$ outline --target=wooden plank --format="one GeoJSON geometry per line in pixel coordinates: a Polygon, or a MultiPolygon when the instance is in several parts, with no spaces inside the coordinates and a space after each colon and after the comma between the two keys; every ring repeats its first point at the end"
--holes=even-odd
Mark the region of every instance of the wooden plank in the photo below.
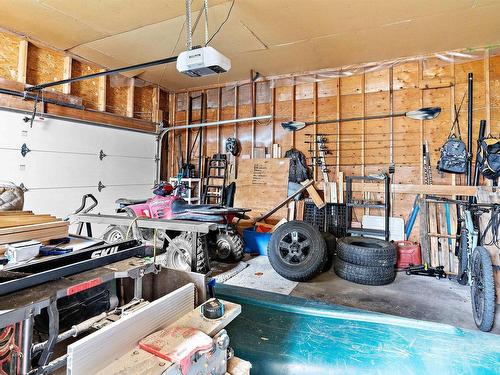
{"type": "MultiPolygon", "coordinates": [[[[399,194],[409,194],[413,195],[420,194],[437,195],[450,196],[454,195],[471,196],[475,196],[477,192],[477,187],[471,186],[434,185],[406,184],[391,184],[390,187],[392,192],[399,194]]],[[[353,183],[353,191],[360,192],[382,193],[384,188],[378,184],[369,184],[353,183]]],[[[320,190],[324,189],[323,182],[315,183],[315,187],[320,190]]],[[[340,193],[340,177],[339,179],[339,195],[340,193]]],[[[490,187],[488,191],[492,191],[490,187]]]]}
{"type": "Polygon", "coordinates": [[[438,226],[440,234],[447,237],[442,237],[438,239],[441,251],[441,263],[444,267],[445,272],[451,273],[450,262],[450,247],[448,243],[447,227],[446,220],[445,209],[444,205],[440,205],[436,207],[438,215],[438,226]]]}
{"type": "Polygon", "coordinates": [[[36,224],[57,221],[58,219],[50,216],[28,215],[21,215],[16,217],[7,216],[0,219],[0,228],[6,228],[18,226],[36,224]]]}
{"type": "Polygon", "coordinates": [[[430,252],[429,223],[429,213],[428,215],[429,208],[429,204],[426,202],[425,197],[421,196],[419,200],[420,212],[420,242],[422,254],[422,262],[425,264],[430,264],[431,259],[430,252]]]}
{"type": "Polygon", "coordinates": [[[54,221],[50,222],[46,222],[42,223],[25,225],[21,225],[13,227],[6,227],[0,229],[0,235],[3,235],[28,231],[36,230],[45,229],[68,226],[70,224],[65,221],[54,221]]]}
{"type": "Polygon", "coordinates": [[[300,201],[296,201],[296,208],[295,219],[298,220],[302,220],[304,219],[305,201],[303,200],[298,200],[300,201]]]}
{"type": "MultiPolygon", "coordinates": [[[[338,172],[338,190],[337,199],[339,204],[343,204],[344,202],[344,176],[343,172],[338,172]]],[[[379,184],[372,184],[375,185],[381,185],[379,184]]]]}
{"type": "Polygon", "coordinates": [[[309,184],[311,180],[307,180],[300,183],[304,186],[308,186],[306,189],[310,197],[313,201],[317,208],[319,209],[323,208],[326,204],[325,203],[316,190],[313,184],[309,184]]]}
{"type": "Polygon", "coordinates": [[[52,228],[27,231],[3,235],[0,236],[0,244],[5,244],[23,241],[30,240],[37,240],[41,242],[48,241],[52,239],[64,238],[68,236],[68,225],[64,226],[60,226],[52,228]]]}
{"type": "MultiPolygon", "coordinates": [[[[432,267],[436,267],[441,265],[439,258],[439,250],[438,246],[439,246],[438,238],[434,236],[430,238],[430,261],[432,267]]],[[[429,231],[432,233],[438,233],[436,210],[436,204],[430,202],[428,207],[429,223],[429,231]]]]}
{"type": "Polygon", "coordinates": [[[21,83],[26,84],[27,80],[27,72],[28,50],[28,46],[29,44],[27,40],[20,40],[19,45],[18,61],[17,74],[17,81],[21,83]]]}
{"type": "Polygon", "coordinates": [[[22,215],[33,215],[33,212],[31,211],[27,211],[13,210],[11,211],[0,211],[0,216],[5,216],[22,215]]]}

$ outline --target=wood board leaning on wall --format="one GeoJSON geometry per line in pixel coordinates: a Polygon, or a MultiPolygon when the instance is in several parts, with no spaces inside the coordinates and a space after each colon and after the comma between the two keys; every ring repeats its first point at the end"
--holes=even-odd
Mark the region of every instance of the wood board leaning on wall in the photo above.
{"type": "MultiPolygon", "coordinates": [[[[274,206],[287,197],[288,187],[289,167],[290,159],[245,159],[238,162],[238,174],[236,182],[237,186],[234,205],[236,207],[249,208],[253,210],[247,214],[253,219],[273,208],[274,206]]],[[[270,222],[276,222],[287,216],[287,208],[285,207],[279,210],[269,218],[270,222]]]]}

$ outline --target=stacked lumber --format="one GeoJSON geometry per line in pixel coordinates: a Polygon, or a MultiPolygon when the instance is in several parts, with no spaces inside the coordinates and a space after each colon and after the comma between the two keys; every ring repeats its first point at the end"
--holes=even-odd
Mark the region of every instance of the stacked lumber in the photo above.
{"type": "Polygon", "coordinates": [[[29,240],[37,240],[41,242],[47,242],[52,239],[64,238],[68,236],[68,222],[63,221],[51,215],[37,215],[30,211],[0,211],[0,245],[5,244],[29,240]]]}

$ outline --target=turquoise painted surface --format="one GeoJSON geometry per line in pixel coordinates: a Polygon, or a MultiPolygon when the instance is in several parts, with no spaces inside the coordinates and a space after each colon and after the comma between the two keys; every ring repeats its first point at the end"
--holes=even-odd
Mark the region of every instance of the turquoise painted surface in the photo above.
{"type": "Polygon", "coordinates": [[[427,322],[310,301],[304,299],[225,285],[216,285],[217,297],[243,305],[242,312],[227,328],[236,355],[253,363],[252,374],[445,374],[500,374],[500,339],[497,335],[461,329],[443,324],[427,322]]]}

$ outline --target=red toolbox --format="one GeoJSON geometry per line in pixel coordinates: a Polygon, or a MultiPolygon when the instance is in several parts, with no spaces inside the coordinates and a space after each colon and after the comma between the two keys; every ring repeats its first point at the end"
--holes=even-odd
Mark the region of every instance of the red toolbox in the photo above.
{"type": "Polygon", "coordinates": [[[395,243],[397,251],[397,262],[396,266],[399,270],[409,266],[411,264],[418,265],[422,264],[420,244],[414,242],[408,241],[396,241],[395,243]]]}

